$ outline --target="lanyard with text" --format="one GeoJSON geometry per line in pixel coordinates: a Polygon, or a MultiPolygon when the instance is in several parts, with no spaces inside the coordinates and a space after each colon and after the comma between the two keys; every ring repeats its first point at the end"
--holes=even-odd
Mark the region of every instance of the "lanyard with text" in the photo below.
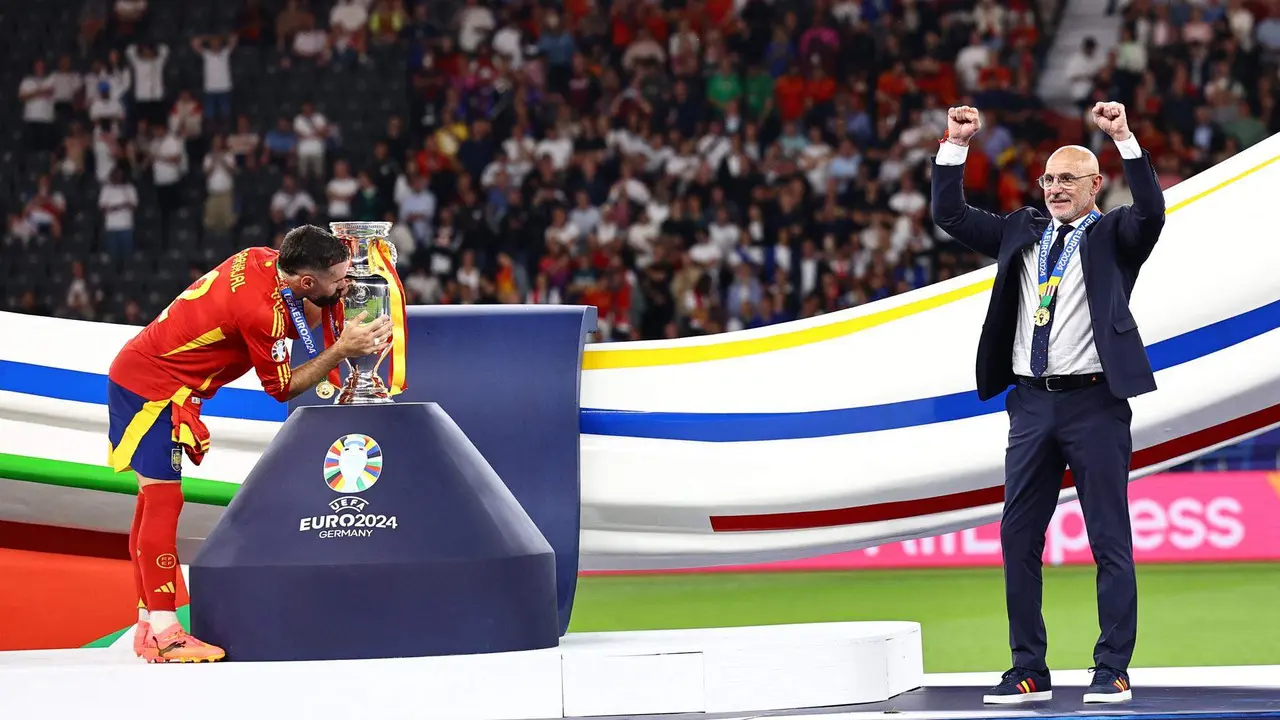
{"type": "Polygon", "coordinates": [[[298,335],[306,347],[309,357],[313,359],[318,355],[319,350],[307,326],[305,316],[299,304],[288,287],[281,287],[280,294],[286,305],[298,335]]]}
{"type": "MultiPolygon", "coordinates": [[[[282,285],[280,289],[280,294],[288,309],[291,318],[301,340],[306,348],[310,358],[314,359],[320,351],[307,325],[306,319],[299,303],[289,288],[282,285]]],[[[316,387],[317,395],[325,399],[331,398],[336,390],[336,384],[341,381],[335,369],[330,371],[328,379],[321,381],[316,387]]],[[[327,309],[322,309],[322,314],[328,318],[331,331],[335,340],[338,334],[335,318],[327,309]]]]}
{"type": "Polygon", "coordinates": [[[1051,274],[1048,274],[1048,258],[1053,242],[1054,228],[1051,222],[1045,229],[1038,248],[1038,289],[1040,297],[1040,307],[1047,308],[1051,302],[1068,264],[1083,237],[1088,226],[1101,217],[1101,213],[1095,210],[1080,221],[1064,244],[1063,250],[1054,267],[1051,274]]]}

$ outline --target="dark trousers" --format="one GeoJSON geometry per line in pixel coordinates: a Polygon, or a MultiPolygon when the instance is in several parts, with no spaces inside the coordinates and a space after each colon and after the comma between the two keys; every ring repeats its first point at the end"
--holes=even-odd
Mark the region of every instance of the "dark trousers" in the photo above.
{"type": "Polygon", "coordinates": [[[1127,490],[1132,445],[1130,427],[1132,416],[1129,400],[1115,398],[1104,383],[1071,390],[1050,391],[1016,384],[1005,400],[1010,423],[1005,472],[1005,502],[1000,528],[1013,665],[1038,670],[1046,669],[1047,638],[1042,615],[1042,558],[1047,528],[1054,512],[1065,469],[1069,464],[1076,485],[1092,553],[1097,566],[1097,607],[1101,633],[1094,648],[1094,663],[1127,671],[1134,648],[1137,618],[1137,594],[1127,490]]]}

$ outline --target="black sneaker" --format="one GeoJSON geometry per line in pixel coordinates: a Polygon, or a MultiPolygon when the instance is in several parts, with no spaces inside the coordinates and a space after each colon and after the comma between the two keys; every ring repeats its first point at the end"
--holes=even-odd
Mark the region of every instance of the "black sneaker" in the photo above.
{"type": "Polygon", "coordinates": [[[1093,672],[1093,678],[1083,697],[1084,703],[1111,703],[1124,702],[1130,700],[1132,696],[1128,674],[1124,671],[1118,670],[1104,666],[1089,669],[1093,672]]]}
{"type": "Polygon", "coordinates": [[[1049,671],[1039,672],[1015,666],[1004,674],[1000,683],[985,694],[983,699],[984,703],[1003,704],[1018,704],[1050,700],[1052,696],[1052,689],[1049,671]]]}

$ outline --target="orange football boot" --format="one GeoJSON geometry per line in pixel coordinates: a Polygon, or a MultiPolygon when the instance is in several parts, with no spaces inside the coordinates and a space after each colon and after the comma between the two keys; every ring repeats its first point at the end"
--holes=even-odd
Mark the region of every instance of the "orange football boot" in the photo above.
{"type": "Polygon", "coordinates": [[[222,648],[203,642],[186,632],[178,622],[160,631],[152,633],[150,641],[144,651],[144,658],[150,663],[192,663],[221,661],[226,655],[222,648]]]}

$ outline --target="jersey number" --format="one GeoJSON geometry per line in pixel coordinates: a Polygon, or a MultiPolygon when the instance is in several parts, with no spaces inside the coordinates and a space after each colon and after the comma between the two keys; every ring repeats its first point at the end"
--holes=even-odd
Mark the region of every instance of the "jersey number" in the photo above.
{"type": "Polygon", "coordinates": [[[210,290],[215,279],[220,275],[217,269],[208,272],[193,283],[192,286],[185,290],[158,315],[157,322],[162,322],[167,318],[169,311],[178,300],[185,300],[190,301],[200,298],[210,290]]]}

